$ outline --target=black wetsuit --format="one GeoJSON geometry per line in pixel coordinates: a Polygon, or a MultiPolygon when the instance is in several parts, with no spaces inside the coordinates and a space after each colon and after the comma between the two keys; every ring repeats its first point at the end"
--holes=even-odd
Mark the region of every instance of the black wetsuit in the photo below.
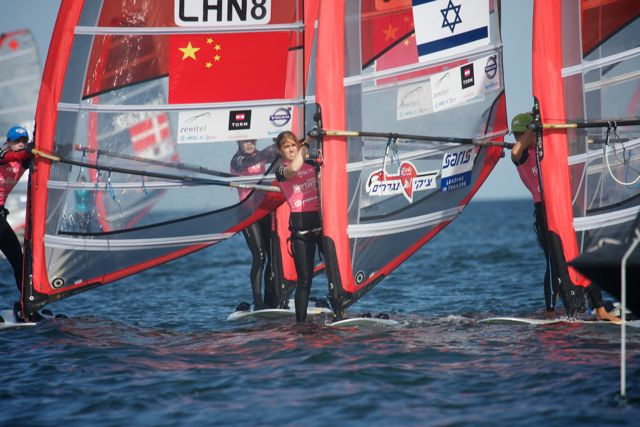
{"type": "MultiPolygon", "coordinates": [[[[593,283],[586,287],[575,285],[570,277],[560,238],[556,234],[549,231],[547,223],[544,201],[534,203],[534,212],[535,220],[534,227],[540,246],[544,252],[546,263],[546,268],[544,280],[544,290],[546,309],[550,311],[554,311],[558,295],[560,294],[568,315],[573,315],[578,311],[585,311],[585,293],[590,297],[593,307],[598,308],[604,306],[600,289],[597,285],[593,283]]],[[[528,158],[528,151],[524,151],[519,163],[513,162],[518,166],[524,164],[528,158]]]]}
{"type": "Polygon", "coordinates": [[[21,245],[15,233],[7,221],[7,217],[8,211],[2,206],[0,206],[0,249],[13,268],[14,275],[18,291],[21,292],[22,271],[23,265],[23,258],[21,245]]]}
{"type": "MultiPolygon", "coordinates": [[[[310,212],[291,212],[290,217],[291,245],[297,277],[295,300],[296,318],[297,322],[304,322],[306,317],[315,263],[315,259],[316,247],[322,253],[322,226],[319,211],[314,211],[310,212]]],[[[285,165],[283,164],[276,171],[276,178],[279,182],[283,182],[287,180],[284,174],[285,165]]]]}
{"type": "MultiPolygon", "coordinates": [[[[250,275],[254,305],[254,309],[262,309],[268,307],[276,307],[278,303],[276,297],[272,278],[270,245],[272,229],[272,215],[267,215],[242,231],[252,255],[252,263],[250,275]],[[263,276],[264,275],[265,290],[264,300],[261,292],[263,276]]],[[[273,145],[263,150],[248,154],[240,150],[232,157],[230,168],[232,173],[240,175],[249,175],[265,173],[265,164],[271,164],[278,156],[277,146],[273,145]]],[[[247,197],[251,190],[240,190],[240,197],[242,201],[247,197]]]]}

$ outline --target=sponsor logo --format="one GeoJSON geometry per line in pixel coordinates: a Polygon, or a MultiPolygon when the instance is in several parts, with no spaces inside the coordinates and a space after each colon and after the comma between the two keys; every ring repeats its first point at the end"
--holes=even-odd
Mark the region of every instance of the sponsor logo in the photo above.
{"type": "Polygon", "coordinates": [[[243,130],[250,129],[251,125],[251,110],[232,110],[229,114],[229,123],[228,130],[243,130]]]}
{"type": "Polygon", "coordinates": [[[211,119],[211,112],[205,112],[203,113],[199,113],[184,120],[180,122],[179,131],[180,134],[186,134],[207,133],[207,120],[211,119]]]}
{"type": "Polygon", "coordinates": [[[271,19],[271,0],[219,0],[215,1],[207,0],[174,0],[174,20],[177,26],[203,26],[238,25],[248,25],[267,24],[271,19]]]}
{"type": "Polygon", "coordinates": [[[398,107],[402,109],[409,109],[416,108],[420,106],[420,101],[422,96],[423,88],[422,86],[418,86],[408,92],[401,97],[398,107]]]}
{"type": "Polygon", "coordinates": [[[441,192],[453,191],[467,186],[471,182],[471,178],[475,154],[474,148],[471,147],[446,153],[443,158],[442,169],[442,175],[440,185],[441,192]]]}
{"type": "Polygon", "coordinates": [[[497,68],[496,55],[488,57],[487,62],[485,66],[484,71],[486,75],[489,79],[493,79],[496,75],[498,66],[497,68]]]}
{"type": "Polygon", "coordinates": [[[399,88],[397,94],[397,120],[403,120],[427,114],[432,111],[431,102],[432,102],[431,89],[424,83],[399,88]]]}
{"type": "Polygon", "coordinates": [[[278,108],[274,113],[269,116],[269,120],[273,126],[278,127],[282,127],[289,123],[291,117],[291,113],[290,108],[278,108]]]}
{"type": "Polygon", "coordinates": [[[462,89],[465,89],[474,86],[474,70],[473,63],[461,66],[461,79],[462,89]]]}
{"type": "Polygon", "coordinates": [[[470,162],[471,158],[471,154],[474,148],[469,148],[458,152],[447,153],[443,159],[443,174],[445,173],[444,170],[450,168],[463,167],[470,162]]]}
{"type": "Polygon", "coordinates": [[[372,196],[387,196],[401,194],[411,203],[415,192],[423,191],[436,188],[436,180],[438,172],[433,171],[431,172],[419,173],[411,162],[405,161],[400,164],[397,175],[390,175],[381,169],[373,172],[369,177],[367,181],[366,188],[367,193],[372,196]]]}

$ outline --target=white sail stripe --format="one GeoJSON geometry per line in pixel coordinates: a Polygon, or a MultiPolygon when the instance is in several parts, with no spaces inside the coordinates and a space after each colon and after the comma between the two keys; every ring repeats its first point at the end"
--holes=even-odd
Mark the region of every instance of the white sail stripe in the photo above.
{"type": "MultiPolygon", "coordinates": [[[[357,85],[367,81],[388,77],[392,77],[408,73],[409,72],[418,71],[439,65],[443,65],[451,62],[461,60],[461,54],[457,54],[452,56],[448,56],[437,60],[415,63],[389,69],[388,70],[378,71],[366,74],[361,74],[344,78],[343,83],[345,87],[357,85]]],[[[495,52],[497,55],[502,47],[502,43],[497,43],[478,49],[469,52],[467,57],[470,62],[483,56],[490,52],[495,52]]]]}
{"type": "Polygon", "coordinates": [[[73,112],[90,111],[110,113],[131,112],[185,111],[222,109],[226,110],[245,107],[276,106],[304,105],[305,101],[299,97],[295,99],[277,99],[263,100],[217,103],[172,104],[131,104],[127,105],[115,104],[99,104],[62,102],[58,103],[58,111],[73,112]]]}
{"type": "MultiPolygon", "coordinates": [[[[406,153],[399,155],[399,160],[402,161],[425,157],[435,154],[444,153],[452,148],[458,147],[461,144],[453,143],[441,143],[437,149],[419,150],[406,153]]],[[[352,172],[364,169],[366,167],[377,166],[381,166],[383,162],[383,157],[375,159],[350,163],[347,164],[347,172],[352,172]]],[[[476,141],[481,141],[506,135],[508,131],[500,131],[478,137],[472,138],[476,141]]],[[[412,144],[421,143],[426,143],[423,141],[416,142],[412,142],[412,144]]],[[[397,144],[403,144],[400,139],[397,144]]]]}
{"type": "MultiPolygon", "coordinates": [[[[597,150],[590,150],[585,153],[569,156],[568,161],[569,166],[588,162],[595,159],[599,159],[603,157],[603,149],[597,150]]],[[[633,148],[640,146],[640,138],[637,138],[623,143],[626,150],[633,148]]],[[[613,154],[614,145],[609,145],[606,149],[608,154],[613,154]]],[[[617,143],[616,151],[622,150],[620,143],[617,143]]]]}
{"type": "Polygon", "coordinates": [[[216,243],[231,237],[236,233],[220,233],[216,234],[195,235],[182,237],[164,238],[126,239],[112,239],[77,237],[56,236],[47,234],[43,237],[47,249],[55,248],[56,249],[92,251],[122,251],[145,250],[187,246],[195,244],[201,244],[216,243]]]}
{"type": "MultiPolygon", "coordinates": [[[[442,145],[442,147],[437,149],[421,150],[414,151],[400,155],[399,158],[400,161],[409,160],[429,156],[434,154],[443,153],[455,146],[458,144],[447,143],[442,145]]],[[[380,167],[384,161],[382,155],[380,158],[350,163],[347,164],[347,172],[352,172],[364,169],[366,167],[376,166],[380,167]]],[[[388,167],[392,162],[387,162],[388,167]]]]}
{"type": "Polygon", "coordinates": [[[32,81],[37,82],[39,83],[40,77],[39,73],[37,76],[21,76],[13,79],[0,81],[0,88],[17,84],[24,83],[32,81]]]}
{"type": "MultiPolygon", "coordinates": [[[[147,181],[146,178],[143,185],[141,177],[139,182],[112,182],[108,183],[103,181],[98,183],[97,188],[95,183],[72,182],[62,181],[48,181],[47,188],[57,190],[78,189],[82,189],[100,191],[106,191],[110,189],[140,189],[144,188],[151,189],[167,189],[181,187],[187,187],[210,186],[211,184],[203,184],[174,181],[147,181]]],[[[276,178],[273,173],[268,175],[260,175],[253,178],[251,176],[231,177],[212,177],[203,179],[212,179],[223,182],[243,184],[257,184],[261,181],[272,181],[276,178]]]]}
{"type": "Polygon", "coordinates": [[[563,78],[586,72],[625,60],[640,56],[640,47],[632,49],[592,61],[584,60],[579,64],[561,69],[561,74],[563,78]]]}
{"type": "Polygon", "coordinates": [[[454,219],[462,212],[463,207],[457,206],[446,210],[420,216],[399,220],[361,224],[350,224],[347,229],[348,238],[355,238],[372,237],[405,232],[421,228],[435,226],[445,221],[449,221],[454,219]]]}
{"type": "Polygon", "coordinates": [[[107,27],[85,26],[76,26],[75,31],[75,35],[181,35],[237,33],[275,32],[284,31],[301,31],[305,28],[303,23],[293,23],[291,24],[281,24],[242,26],[213,26],[191,27],[107,27]]]}
{"type": "Polygon", "coordinates": [[[586,231],[621,224],[635,220],[635,219],[640,211],[640,206],[637,206],[612,212],[584,217],[580,217],[574,218],[573,224],[575,231],[586,231]]]}
{"type": "Polygon", "coordinates": [[[612,78],[608,78],[593,82],[585,84],[584,87],[584,91],[588,92],[600,89],[609,86],[625,82],[640,77],[640,70],[623,74],[612,78]]]}

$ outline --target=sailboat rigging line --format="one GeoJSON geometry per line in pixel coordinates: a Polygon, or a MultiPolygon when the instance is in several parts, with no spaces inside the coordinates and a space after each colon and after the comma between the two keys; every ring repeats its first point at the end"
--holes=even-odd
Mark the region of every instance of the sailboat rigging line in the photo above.
{"type": "MultiPolygon", "coordinates": [[[[511,149],[514,144],[512,143],[488,141],[483,143],[481,138],[470,138],[448,137],[430,136],[395,133],[356,131],[334,130],[323,129],[315,132],[328,136],[361,137],[369,137],[380,138],[413,140],[435,142],[453,143],[463,145],[486,146],[496,146],[511,149]]],[[[315,136],[313,132],[309,132],[311,136],[315,136]]],[[[494,134],[488,138],[496,137],[494,134]]]]}
{"type": "MultiPolygon", "coordinates": [[[[390,146],[396,143],[397,141],[398,140],[391,135],[389,135],[385,150],[385,153],[383,159],[382,170],[385,175],[386,175],[386,163],[388,156],[390,146]]],[[[397,151],[396,153],[396,158],[397,156],[397,151]]]]}
{"type": "MultiPolygon", "coordinates": [[[[618,184],[626,186],[630,186],[636,184],[640,179],[640,174],[632,181],[628,182],[622,181],[617,178],[611,169],[609,158],[607,154],[607,147],[610,141],[610,137],[612,128],[615,136],[617,137],[617,127],[615,122],[609,125],[607,129],[606,138],[605,143],[603,147],[603,155],[605,158],[607,169],[611,178],[618,184]]],[[[624,153],[623,156],[623,161],[620,163],[624,164],[624,153]]],[[[614,150],[614,157],[616,154],[614,150]]]]}
{"type": "Polygon", "coordinates": [[[76,144],[73,148],[77,151],[88,152],[95,153],[99,155],[103,155],[128,160],[176,169],[216,176],[227,177],[235,177],[235,175],[225,172],[217,171],[202,167],[189,165],[179,162],[175,163],[162,161],[113,152],[111,151],[94,148],[86,147],[76,144]]]}
{"type": "Polygon", "coordinates": [[[176,175],[145,171],[140,171],[133,169],[99,165],[60,157],[42,151],[37,149],[32,149],[32,153],[37,156],[56,162],[94,169],[101,171],[106,171],[110,174],[114,172],[140,176],[145,176],[177,181],[180,181],[189,185],[213,185],[249,189],[272,192],[280,192],[279,188],[274,186],[254,184],[245,184],[204,178],[200,178],[183,175],[176,175]]]}
{"type": "MultiPolygon", "coordinates": [[[[640,119],[621,119],[623,120],[607,121],[577,122],[553,123],[547,123],[541,124],[542,129],[564,129],[587,128],[605,128],[613,126],[615,127],[624,126],[631,126],[640,125],[640,119]]],[[[533,130],[535,130],[541,125],[539,124],[533,123],[528,126],[533,130]]]]}

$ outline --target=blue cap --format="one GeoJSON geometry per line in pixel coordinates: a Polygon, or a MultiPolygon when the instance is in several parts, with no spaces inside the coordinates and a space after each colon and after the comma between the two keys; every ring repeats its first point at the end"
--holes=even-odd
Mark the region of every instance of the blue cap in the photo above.
{"type": "Polygon", "coordinates": [[[16,141],[21,138],[26,138],[28,141],[29,137],[28,133],[26,129],[20,126],[13,126],[15,127],[10,128],[8,132],[7,133],[7,140],[10,141],[16,141]]]}

